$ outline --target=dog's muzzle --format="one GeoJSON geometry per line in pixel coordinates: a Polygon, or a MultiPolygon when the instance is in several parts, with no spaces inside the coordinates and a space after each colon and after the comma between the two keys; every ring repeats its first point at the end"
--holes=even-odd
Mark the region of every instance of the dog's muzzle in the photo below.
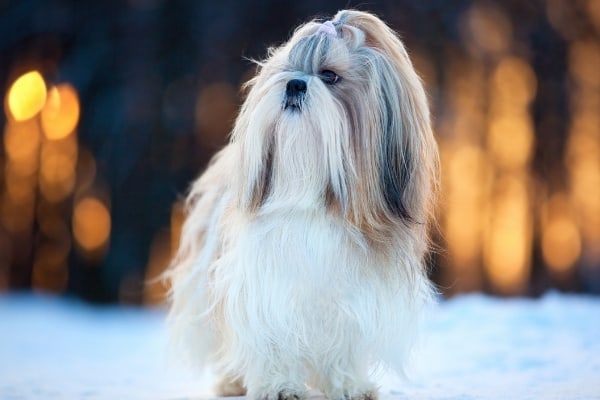
{"type": "Polygon", "coordinates": [[[307,88],[306,82],[301,79],[293,79],[288,82],[286,86],[286,90],[284,102],[284,109],[289,109],[295,111],[301,111],[302,105],[306,94],[307,88]]]}

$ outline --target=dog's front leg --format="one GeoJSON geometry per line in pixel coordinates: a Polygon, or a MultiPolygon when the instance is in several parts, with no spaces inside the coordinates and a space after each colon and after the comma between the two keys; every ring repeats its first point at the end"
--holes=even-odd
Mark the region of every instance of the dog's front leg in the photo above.
{"type": "Polygon", "coordinates": [[[306,372],[301,360],[296,360],[286,354],[285,349],[280,349],[274,352],[271,348],[268,354],[262,354],[257,356],[246,373],[244,381],[247,388],[249,398],[255,400],[303,400],[307,397],[306,378],[306,372]]]}

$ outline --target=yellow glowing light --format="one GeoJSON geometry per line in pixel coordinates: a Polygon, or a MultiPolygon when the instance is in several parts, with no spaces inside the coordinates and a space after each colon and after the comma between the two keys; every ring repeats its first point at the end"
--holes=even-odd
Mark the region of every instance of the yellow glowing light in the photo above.
{"type": "Polygon", "coordinates": [[[563,192],[552,196],[550,200],[544,204],[541,210],[542,234],[542,253],[544,260],[551,270],[560,274],[569,270],[575,263],[579,257],[581,252],[581,239],[579,230],[574,220],[572,207],[567,196],[563,192]]]}
{"type": "Polygon", "coordinates": [[[75,129],[79,119],[80,111],[79,101],[76,90],[70,84],[61,84],[51,89],[48,94],[48,100],[41,112],[41,120],[44,133],[48,139],[55,140],[64,138],[72,133],[75,129]]]}
{"type": "Polygon", "coordinates": [[[529,254],[531,243],[531,217],[529,213],[529,201],[524,180],[520,177],[504,177],[497,184],[498,191],[493,203],[490,224],[488,228],[484,250],[484,258],[486,270],[494,287],[501,293],[510,294],[518,293],[522,291],[528,278],[530,265],[529,254]]]}
{"type": "Polygon", "coordinates": [[[498,118],[492,119],[488,134],[488,146],[497,163],[504,168],[519,168],[525,166],[529,160],[533,149],[534,136],[532,122],[528,115],[524,114],[519,116],[498,118]]]}
{"type": "Polygon", "coordinates": [[[38,71],[30,71],[19,77],[11,86],[8,92],[7,99],[7,104],[9,112],[16,121],[23,121],[31,118],[37,114],[42,108],[46,101],[47,89],[43,78],[38,71]]]}
{"type": "Polygon", "coordinates": [[[534,98],[537,87],[537,81],[535,73],[529,64],[521,58],[510,56],[512,57],[506,57],[500,61],[493,74],[492,79],[492,87],[495,94],[498,98],[497,101],[499,106],[521,108],[525,106],[534,98]]]}
{"type": "Polygon", "coordinates": [[[579,257],[581,250],[581,242],[579,232],[577,227],[573,220],[565,216],[561,216],[552,220],[543,231],[542,240],[542,251],[545,262],[551,269],[559,273],[567,271],[572,267],[579,257]]]}
{"type": "Polygon", "coordinates": [[[481,225],[483,198],[486,188],[487,173],[489,169],[483,153],[480,148],[464,144],[452,152],[447,163],[447,195],[447,210],[445,223],[446,235],[449,251],[457,269],[467,268],[469,264],[475,262],[479,254],[481,246],[481,225]]]}
{"type": "Polygon", "coordinates": [[[111,225],[110,215],[108,209],[102,202],[95,198],[91,197],[86,197],[78,202],[75,206],[73,216],[73,230],[74,236],[78,244],[86,251],[90,252],[101,249],[107,242],[110,235],[111,225]]]}

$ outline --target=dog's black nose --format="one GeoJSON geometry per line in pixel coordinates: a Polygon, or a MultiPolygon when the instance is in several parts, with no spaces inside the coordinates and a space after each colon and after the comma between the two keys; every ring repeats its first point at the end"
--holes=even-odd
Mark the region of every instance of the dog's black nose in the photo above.
{"type": "Polygon", "coordinates": [[[302,95],[306,93],[307,88],[306,83],[304,80],[298,79],[292,79],[287,83],[286,90],[286,95],[289,96],[293,96],[302,95]]]}
{"type": "Polygon", "coordinates": [[[301,111],[307,88],[306,82],[301,79],[293,79],[287,82],[286,89],[286,93],[284,101],[283,108],[287,110],[297,111],[297,112],[301,111]]]}

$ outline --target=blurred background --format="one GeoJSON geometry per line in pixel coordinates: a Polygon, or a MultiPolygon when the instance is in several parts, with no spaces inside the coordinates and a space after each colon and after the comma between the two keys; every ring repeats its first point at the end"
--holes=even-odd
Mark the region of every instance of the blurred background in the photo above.
{"type": "Polygon", "coordinates": [[[503,296],[537,296],[551,289],[600,294],[600,0],[532,0],[528,1],[422,0],[352,2],[347,0],[255,1],[113,0],[86,2],[74,0],[0,0],[0,90],[4,104],[0,125],[0,292],[31,290],[78,297],[96,303],[160,304],[165,288],[154,280],[164,269],[177,242],[182,219],[181,200],[190,182],[203,170],[212,154],[224,144],[242,99],[238,87],[252,76],[255,67],[244,58],[264,58],[267,46],[284,42],[294,27],[312,17],[329,17],[341,8],[354,7],[375,12],[400,33],[428,90],[443,166],[438,229],[434,236],[439,249],[432,255],[432,277],[446,296],[477,290],[503,296]]]}

